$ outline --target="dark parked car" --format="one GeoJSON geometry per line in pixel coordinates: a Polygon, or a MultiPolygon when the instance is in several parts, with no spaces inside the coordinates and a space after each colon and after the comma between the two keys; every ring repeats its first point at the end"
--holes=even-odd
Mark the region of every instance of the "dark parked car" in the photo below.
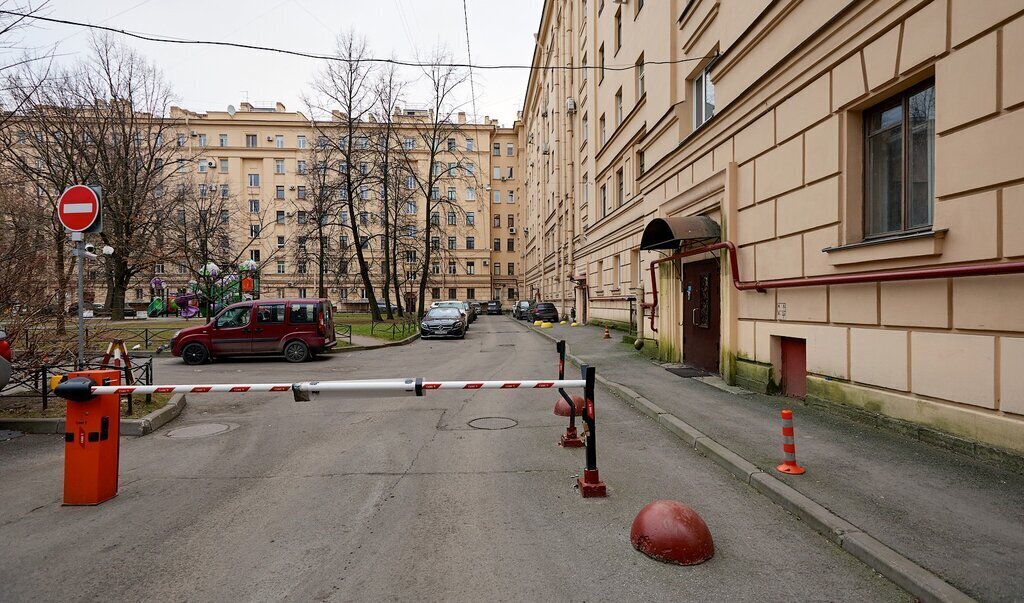
{"type": "Polygon", "coordinates": [[[514,306],[512,312],[513,317],[520,320],[525,320],[529,317],[530,301],[520,300],[514,306]]]}
{"type": "Polygon", "coordinates": [[[487,303],[486,315],[499,315],[502,313],[501,300],[492,300],[487,303]]]}
{"type": "Polygon", "coordinates": [[[336,345],[332,304],[326,299],[270,299],[244,302],[229,306],[216,315],[210,323],[184,329],[175,334],[171,341],[172,354],[183,358],[187,365],[201,364],[218,357],[272,354],[283,355],[289,362],[302,362],[336,345]]]}
{"type": "Polygon", "coordinates": [[[553,323],[559,321],[559,316],[556,308],[553,303],[545,302],[539,302],[530,309],[530,318],[535,321],[540,320],[553,323]]]}
{"type": "Polygon", "coordinates": [[[483,313],[483,307],[481,303],[477,301],[470,301],[470,304],[473,308],[476,315],[478,316],[483,313]]]}
{"type": "Polygon", "coordinates": [[[456,337],[461,339],[465,337],[466,326],[464,313],[458,308],[453,306],[441,306],[431,308],[423,318],[420,327],[420,338],[441,337],[456,337]]]}

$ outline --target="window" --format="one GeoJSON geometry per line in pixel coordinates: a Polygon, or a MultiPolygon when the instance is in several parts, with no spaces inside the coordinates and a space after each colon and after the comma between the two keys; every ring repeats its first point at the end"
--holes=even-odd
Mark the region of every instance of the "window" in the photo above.
{"type": "Polygon", "coordinates": [[[466,150],[469,151],[474,151],[474,139],[470,138],[466,138],[466,150]]]}
{"type": "Polygon", "coordinates": [[[229,214],[228,210],[220,210],[220,221],[223,225],[224,224],[228,223],[229,219],[229,214]]]}
{"type": "Polygon", "coordinates": [[[222,147],[227,147],[228,145],[228,135],[226,134],[219,134],[219,146],[222,147]]]}
{"type": "Polygon", "coordinates": [[[467,299],[471,299],[469,300],[475,299],[475,288],[467,288],[467,299]]]}
{"type": "Polygon", "coordinates": [[[200,159],[198,163],[198,172],[201,173],[207,173],[207,167],[208,169],[207,160],[203,159],[200,159]]]}
{"type": "Polygon", "coordinates": [[[645,67],[644,54],[641,54],[636,63],[634,71],[635,73],[635,79],[636,97],[638,100],[645,95],[645,67]]]}
{"type": "Polygon", "coordinates": [[[475,273],[475,262],[473,261],[468,261],[467,264],[467,268],[466,273],[469,275],[474,275],[475,273]]]}
{"type": "Polygon", "coordinates": [[[369,213],[365,211],[361,211],[359,214],[359,219],[360,225],[368,225],[369,221],[369,213]]]}
{"type": "Polygon", "coordinates": [[[451,178],[454,178],[458,176],[458,164],[455,162],[449,162],[448,165],[448,171],[447,175],[451,178]]]}
{"type": "Polygon", "coordinates": [[[207,145],[207,135],[205,134],[199,134],[198,138],[198,142],[200,147],[206,147],[207,145]]]}
{"type": "Polygon", "coordinates": [[[613,258],[613,274],[612,289],[619,289],[621,281],[621,254],[616,254],[613,258]]]}
{"type": "Polygon", "coordinates": [[[605,74],[605,54],[604,45],[602,44],[599,49],[598,54],[599,66],[598,64],[599,74],[599,83],[603,82],[605,74]]]}
{"type": "Polygon", "coordinates": [[[630,251],[630,282],[633,287],[639,286],[640,264],[640,251],[635,249],[630,251]]]}
{"type": "Polygon", "coordinates": [[[455,288],[450,288],[448,289],[449,295],[449,299],[456,299],[457,297],[457,289],[455,288]]]}
{"type": "Polygon", "coordinates": [[[297,214],[297,223],[300,224],[306,224],[307,222],[307,215],[306,211],[298,211],[297,214]]]}
{"type": "Polygon", "coordinates": [[[507,179],[512,179],[514,174],[513,167],[511,167],[511,166],[507,168],[507,179]]]}
{"type": "Polygon", "coordinates": [[[639,175],[642,176],[645,172],[645,154],[642,150],[637,153],[637,167],[639,175]]]}
{"type": "Polygon", "coordinates": [[[229,185],[227,184],[221,184],[220,187],[221,198],[227,198],[229,195],[229,185]]]}
{"type": "Polygon", "coordinates": [[[430,219],[430,223],[435,226],[439,225],[439,212],[431,212],[430,219]]]}
{"type": "Polygon", "coordinates": [[[501,252],[501,242],[500,238],[494,238],[493,241],[493,250],[497,252],[501,252]]]}
{"type": "Polygon", "coordinates": [[[304,186],[298,186],[297,189],[297,198],[300,199],[305,199],[306,197],[306,187],[304,186]]]}
{"type": "Polygon", "coordinates": [[[258,199],[249,199],[249,213],[259,213],[260,209],[260,203],[258,199]]]}
{"type": "Polygon", "coordinates": [[[467,176],[473,176],[475,173],[475,168],[474,164],[470,163],[467,163],[465,167],[467,176]]]}
{"type": "Polygon", "coordinates": [[[471,226],[475,225],[475,213],[473,212],[467,212],[466,215],[466,224],[467,226],[471,226]]]}
{"type": "Polygon", "coordinates": [[[600,188],[599,200],[600,206],[600,217],[602,218],[607,215],[607,203],[606,188],[604,184],[600,188]]]}
{"type": "Polygon", "coordinates": [[[507,273],[510,277],[515,275],[514,263],[513,262],[509,262],[507,268],[507,273]]]}
{"type": "Polygon", "coordinates": [[[305,149],[306,147],[306,137],[301,135],[297,137],[297,148],[301,149],[305,149]]]}
{"type": "Polygon", "coordinates": [[[450,152],[454,152],[456,149],[456,142],[454,138],[448,138],[447,141],[447,151],[450,152]]]}
{"type": "Polygon", "coordinates": [[[248,148],[257,148],[257,136],[254,134],[245,134],[246,146],[248,148]]]}
{"type": "Polygon", "coordinates": [[[360,248],[365,250],[370,248],[370,244],[369,237],[365,236],[360,236],[359,239],[360,248]]]}
{"type": "Polygon", "coordinates": [[[432,250],[439,250],[440,248],[440,237],[438,236],[432,236],[431,238],[430,245],[432,250]]]}
{"type": "Polygon", "coordinates": [[[416,184],[416,181],[414,176],[410,175],[408,176],[407,176],[405,180],[405,184],[406,188],[411,189],[415,188],[416,184]]]}
{"type": "Polygon", "coordinates": [[[586,53],[584,53],[581,62],[581,70],[582,76],[581,87],[586,84],[589,75],[588,62],[586,53]]]}
{"type": "Polygon", "coordinates": [[[448,225],[456,225],[457,221],[456,212],[450,210],[447,214],[447,221],[448,225]]]}
{"type": "Polygon", "coordinates": [[[514,191],[509,191],[508,194],[508,201],[506,201],[510,204],[515,202],[514,197],[514,191]]]}
{"type": "Polygon", "coordinates": [[[229,167],[229,163],[228,159],[220,159],[219,163],[219,167],[220,173],[228,173],[229,167]]]}
{"type": "Polygon", "coordinates": [[[514,156],[515,152],[515,147],[513,143],[507,143],[506,146],[506,156],[510,156],[508,157],[514,156]]]}
{"type": "Polygon", "coordinates": [[[616,173],[616,207],[620,207],[625,203],[624,194],[624,173],[621,167],[616,173]]]}
{"type": "Polygon", "coordinates": [[[406,150],[411,150],[415,148],[415,142],[413,138],[409,137],[405,137],[403,141],[403,148],[406,150]]]}
{"type": "Polygon", "coordinates": [[[501,179],[501,169],[498,165],[493,168],[493,179],[497,180],[501,179]]]}
{"type": "Polygon", "coordinates": [[[518,297],[517,290],[517,289],[513,287],[509,287],[508,289],[507,287],[507,299],[509,300],[513,300],[517,298],[518,297]]]}
{"type": "Polygon", "coordinates": [[[588,116],[585,112],[581,120],[581,132],[582,140],[585,144],[588,140],[589,134],[589,121],[588,116]]]}
{"type": "Polygon", "coordinates": [[[495,156],[501,156],[501,147],[500,143],[494,143],[492,149],[492,155],[495,156]]]}
{"type": "Polygon", "coordinates": [[[285,174],[285,163],[283,159],[275,159],[275,174],[285,174]]]}
{"type": "Polygon", "coordinates": [[[933,80],[921,86],[915,87],[864,112],[865,147],[864,226],[866,238],[927,228],[932,225],[933,213],[935,141],[935,90],[933,80]]]}
{"type": "Polygon", "coordinates": [[[622,36],[622,20],[621,7],[616,12],[614,20],[614,38],[616,51],[621,50],[622,36]]]}
{"type": "Polygon", "coordinates": [[[507,224],[509,228],[513,228],[515,226],[514,221],[514,215],[512,214],[508,214],[507,219],[507,224]]]}
{"type": "Polygon", "coordinates": [[[447,194],[447,199],[450,200],[456,200],[456,188],[454,187],[448,187],[447,194]]]}
{"type": "Polygon", "coordinates": [[[435,288],[431,288],[431,295],[432,299],[436,299],[440,298],[440,288],[438,287],[433,287],[435,288]]]}
{"type": "Polygon", "coordinates": [[[285,237],[280,235],[276,237],[276,245],[278,249],[283,249],[285,245],[285,237]]]}
{"type": "Polygon", "coordinates": [[[164,268],[164,264],[161,262],[159,262],[154,264],[154,273],[157,274],[163,274],[165,270],[164,268]]]}
{"type": "Polygon", "coordinates": [[[285,262],[283,259],[279,259],[278,261],[277,259],[276,269],[276,273],[279,274],[285,274],[285,262]]]}
{"type": "Polygon", "coordinates": [[[248,183],[249,187],[260,187],[260,181],[259,174],[248,174],[248,183]]]}
{"type": "Polygon", "coordinates": [[[361,186],[360,189],[360,199],[364,200],[368,200],[369,198],[369,188],[366,186],[361,186]]]}
{"type": "Polygon", "coordinates": [[[279,185],[275,187],[275,199],[285,199],[285,190],[283,185],[279,185]]]}
{"type": "Polygon", "coordinates": [[[457,248],[457,241],[456,237],[452,236],[448,236],[448,249],[451,250],[456,250],[457,248]]]}
{"type": "Polygon", "coordinates": [[[475,249],[475,237],[469,235],[466,239],[466,248],[467,250],[471,250],[475,249]]]}
{"type": "Polygon", "coordinates": [[[417,206],[415,201],[407,201],[405,205],[405,213],[411,215],[415,214],[417,211],[417,206]]]}
{"type": "Polygon", "coordinates": [[[501,224],[501,218],[500,214],[495,214],[493,217],[493,227],[498,228],[500,228],[501,224]]]}
{"type": "Polygon", "coordinates": [[[261,256],[260,250],[256,249],[254,250],[250,250],[250,259],[255,262],[260,262],[261,256]]]}
{"type": "Polygon", "coordinates": [[[617,128],[622,123],[623,119],[623,105],[622,90],[620,87],[615,96],[615,116],[616,122],[615,124],[617,128]]]}
{"type": "Polygon", "coordinates": [[[714,86],[711,80],[709,66],[701,70],[693,80],[694,118],[694,128],[701,126],[713,117],[715,106],[715,95],[714,86]]]}
{"type": "MultiPolygon", "coordinates": [[[[292,323],[312,323],[316,322],[316,303],[292,303],[290,307],[290,319],[292,323]]],[[[300,292],[300,297],[305,297],[305,294],[300,292]]]]}
{"type": "Polygon", "coordinates": [[[500,191],[495,190],[497,191],[493,191],[493,202],[496,203],[500,203],[501,201],[501,195],[500,191]]]}
{"type": "MultiPolygon", "coordinates": [[[[448,261],[448,268],[447,273],[452,275],[456,274],[456,270],[457,266],[456,262],[453,260],[448,261]]],[[[450,295],[453,299],[456,296],[450,291],[450,295]]]]}
{"type": "Polygon", "coordinates": [[[472,187],[468,187],[466,191],[466,200],[471,201],[475,200],[475,189],[472,187]]]}
{"type": "Polygon", "coordinates": [[[511,239],[507,239],[506,244],[506,251],[510,252],[514,251],[514,239],[509,238],[511,239]]]}
{"type": "Polygon", "coordinates": [[[253,224],[255,225],[250,225],[250,238],[256,238],[259,236],[260,232],[260,226],[257,224],[253,224]]]}
{"type": "MultiPolygon", "coordinates": [[[[348,249],[349,244],[349,238],[347,234],[343,234],[339,236],[339,245],[342,250],[348,249]]],[[[342,272],[346,272],[343,269],[342,272]]]]}
{"type": "Polygon", "coordinates": [[[497,262],[493,264],[493,274],[496,275],[500,275],[501,273],[501,263],[497,262]]]}
{"type": "Polygon", "coordinates": [[[437,262],[432,262],[431,265],[431,274],[439,274],[441,273],[440,264],[437,262]]]}
{"type": "Polygon", "coordinates": [[[283,210],[280,210],[276,211],[276,223],[279,224],[284,224],[285,222],[285,213],[283,210]]]}
{"type": "Polygon", "coordinates": [[[302,261],[298,261],[296,266],[298,275],[299,274],[305,274],[307,273],[306,262],[302,261]]]}
{"type": "Polygon", "coordinates": [[[409,263],[413,263],[417,261],[417,250],[406,250],[404,255],[405,257],[405,262],[409,263]]]}
{"type": "Polygon", "coordinates": [[[282,135],[275,135],[275,148],[279,149],[284,148],[284,136],[282,135]]]}
{"type": "Polygon", "coordinates": [[[431,187],[431,191],[430,198],[433,200],[438,200],[440,197],[440,191],[439,187],[434,186],[436,187],[431,187]]]}
{"type": "Polygon", "coordinates": [[[606,134],[606,120],[604,114],[602,114],[599,120],[599,141],[601,145],[605,144],[607,139],[606,134]]]}

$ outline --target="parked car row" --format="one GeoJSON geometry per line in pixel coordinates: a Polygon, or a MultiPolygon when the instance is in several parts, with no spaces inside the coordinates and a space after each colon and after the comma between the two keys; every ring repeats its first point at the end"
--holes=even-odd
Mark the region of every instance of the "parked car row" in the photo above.
{"type": "Polygon", "coordinates": [[[512,314],[514,318],[521,320],[528,320],[535,321],[540,320],[548,322],[559,322],[559,315],[557,309],[553,303],[547,302],[532,302],[524,300],[516,301],[512,314]]]}

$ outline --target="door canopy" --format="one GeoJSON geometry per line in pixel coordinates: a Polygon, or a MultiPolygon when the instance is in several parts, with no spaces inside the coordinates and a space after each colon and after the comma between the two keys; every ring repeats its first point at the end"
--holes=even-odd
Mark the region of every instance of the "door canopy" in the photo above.
{"type": "Polygon", "coordinates": [[[665,218],[655,218],[648,223],[644,230],[640,246],[640,250],[656,250],[685,248],[690,246],[707,244],[720,241],[721,232],[719,224],[709,217],[705,216],[680,216],[665,218]]]}

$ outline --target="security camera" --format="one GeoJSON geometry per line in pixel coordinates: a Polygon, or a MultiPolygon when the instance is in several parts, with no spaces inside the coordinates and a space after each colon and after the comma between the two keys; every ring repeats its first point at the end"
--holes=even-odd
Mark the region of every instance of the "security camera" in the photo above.
{"type": "Polygon", "coordinates": [[[94,245],[90,243],[86,243],[84,247],[86,253],[94,253],[95,249],[94,245]]]}

